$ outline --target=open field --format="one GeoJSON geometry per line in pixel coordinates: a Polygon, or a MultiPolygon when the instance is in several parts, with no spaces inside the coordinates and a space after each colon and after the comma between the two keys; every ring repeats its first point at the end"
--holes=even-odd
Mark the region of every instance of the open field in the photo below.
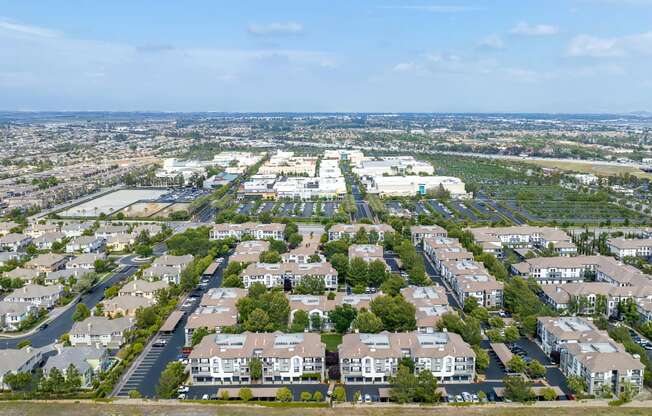
{"type": "Polygon", "coordinates": [[[102,213],[109,215],[139,200],[154,200],[167,193],[167,190],[157,189],[123,189],[108,194],[92,200],[70,208],[58,214],[64,217],[95,217],[102,213]]]}
{"type": "Polygon", "coordinates": [[[603,176],[616,176],[627,173],[638,177],[652,179],[652,174],[644,172],[637,168],[629,166],[611,165],[593,163],[587,162],[569,161],[547,160],[533,160],[523,159],[522,162],[536,165],[541,167],[556,168],[569,171],[573,171],[583,173],[590,173],[603,176]]]}
{"type": "Polygon", "coordinates": [[[188,203],[174,203],[154,215],[157,217],[165,218],[167,217],[174,212],[182,211],[188,209],[190,204],[188,203]]]}
{"type": "Polygon", "coordinates": [[[148,217],[154,214],[172,204],[169,203],[152,202],[143,202],[130,205],[119,211],[124,214],[128,218],[143,218],[148,217]]]}
{"type": "Polygon", "coordinates": [[[414,407],[395,407],[373,406],[322,408],[292,408],[245,406],[202,404],[174,404],[152,403],[148,404],[82,403],[47,403],[5,402],[0,404],[0,414],[8,416],[41,416],[45,414],[52,416],[113,416],[122,415],[127,416],[136,415],[140,416],[153,415],[210,416],[214,415],[227,416],[257,416],[262,414],[270,416],[332,416],[345,414],[355,416],[400,416],[404,415],[419,416],[433,415],[456,416],[484,415],[489,416],[581,416],[598,415],[605,416],[628,415],[652,415],[652,408],[582,406],[574,402],[570,406],[550,407],[534,406],[504,407],[496,406],[452,407],[442,406],[422,408],[414,407]]]}

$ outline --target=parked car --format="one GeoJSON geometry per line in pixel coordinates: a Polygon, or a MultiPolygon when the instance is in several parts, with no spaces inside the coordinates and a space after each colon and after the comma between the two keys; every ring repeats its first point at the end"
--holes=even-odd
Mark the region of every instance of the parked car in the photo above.
{"type": "Polygon", "coordinates": [[[364,402],[367,403],[371,403],[372,401],[371,396],[369,394],[365,394],[364,397],[364,402]]]}
{"type": "Polygon", "coordinates": [[[209,395],[207,394],[203,394],[202,396],[202,400],[209,400],[209,395]]]}
{"type": "Polygon", "coordinates": [[[187,393],[189,391],[189,387],[187,386],[183,386],[183,385],[179,387],[178,390],[179,393],[187,393]]]}
{"type": "Polygon", "coordinates": [[[182,393],[178,395],[178,400],[185,400],[186,398],[186,394],[184,393],[182,393]]]}

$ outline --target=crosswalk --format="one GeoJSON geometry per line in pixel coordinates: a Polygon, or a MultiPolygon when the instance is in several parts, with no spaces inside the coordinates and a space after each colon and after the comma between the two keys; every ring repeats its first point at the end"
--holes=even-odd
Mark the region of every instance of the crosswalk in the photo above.
{"type": "Polygon", "coordinates": [[[160,356],[172,335],[170,334],[158,334],[156,340],[162,339],[166,341],[166,345],[156,345],[152,344],[149,350],[144,355],[133,370],[129,375],[127,380],[122,386],[116,396],[121,397],[128,397],[130,391],[137,390],[142,385],[150,370],[160,356]]]}

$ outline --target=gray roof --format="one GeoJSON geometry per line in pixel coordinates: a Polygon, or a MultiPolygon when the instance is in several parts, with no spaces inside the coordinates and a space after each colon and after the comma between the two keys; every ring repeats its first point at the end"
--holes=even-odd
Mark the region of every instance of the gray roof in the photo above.
{"type": "Polygon", "coordinates": [[[35,348],[27,347],[20,349],[6,349],[0,350],[0,374],[6,374],[10,372],[15,372],[27,362],[35,357],[36,355],[48,352],[53,350],[53,346],[49,345],[41,348],[35,348]]]}
{"type": "Polygon", "coordinates": [[[67,347],[59,350],[58,354],[49,358],[43,368],[47,372],[53,368],[57,368],[61,370],[66,370],[72,363],[79,372],[83,373],[92,368],[87,361],[92,360],[100,360],[107,352],[107,348],[100,348],[85,346],[78,346],[76,347],[67,347]]]}
{"type": "Polygon", "coordinates": [[[109,319],[105,317],[92,316],[82,321],[74,324],[70,332],[71,335],[76,335],[78,334],[83,335],[87,334],[96,335],[105,335],[119,332],[123,332],[133,326],[133,322],[131,318],[126,317],[113,319],[109,319]]]}

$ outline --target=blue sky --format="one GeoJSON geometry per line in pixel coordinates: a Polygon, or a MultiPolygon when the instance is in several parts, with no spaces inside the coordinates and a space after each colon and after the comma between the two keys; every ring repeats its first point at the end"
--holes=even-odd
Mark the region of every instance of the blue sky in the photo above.
{"type": "Polygon", "coordinates": [[[282,111],[493,112],[625,112],[652,109],[652,0],[480,0],[420,1],[414,0],[188,1],[60,1],[0,0],[0,110],[282,111]]]}

